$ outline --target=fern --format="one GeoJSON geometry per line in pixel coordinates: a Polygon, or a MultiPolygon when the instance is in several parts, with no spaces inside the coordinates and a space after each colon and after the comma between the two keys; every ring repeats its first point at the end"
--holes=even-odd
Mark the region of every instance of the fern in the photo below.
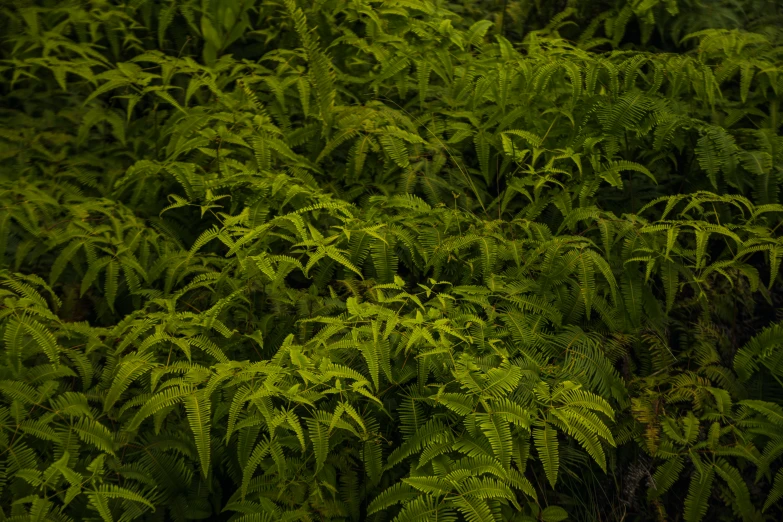
{"type": "Polygon", "coordinates": [[[759,0],[708,5],[688,0],[605,0],[568,2],[357,0],[351,2],[136,0],[87,6],[80,3],[12,5],[0,13],[3,56],[0,80],[0,518],[14,520],[435,520],[453,521],[638,519],[781,519],[783,379],[780,321],[781,283],[781,18],[774,2],[759,0]]]}

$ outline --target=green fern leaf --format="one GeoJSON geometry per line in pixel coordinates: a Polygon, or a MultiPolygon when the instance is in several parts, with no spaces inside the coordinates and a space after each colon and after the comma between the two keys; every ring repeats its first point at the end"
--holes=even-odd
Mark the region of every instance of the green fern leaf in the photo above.
{"type": "Polygon", "coordinates": [[[198,452],[202,475],[206,478],[210,470],[211,455],[211,438],[210,434],[211,418],[211,403],[209,399],[203,391],[199,391],[184,396],[184,402],[189,424],[194,436],[196,448],[198,452]]]}
{"type": "Polygon", "coordinates": [[[684,520],[688,522],[699,522],[705,515],[707,511],[714,477],[714,471],[711,466],[698,473],[694,473],[691,479],[688,494],[685,501],[684,520]]]}
{"type": "Polygon", "coordinates": [[[539,457],[544,467],[545,472],[550,485],[554,488],[558,478],[559,462],[559,444],[557,438],[557,431],[547,423],[541,428],[533,428],[533,437],[539,457]]]}

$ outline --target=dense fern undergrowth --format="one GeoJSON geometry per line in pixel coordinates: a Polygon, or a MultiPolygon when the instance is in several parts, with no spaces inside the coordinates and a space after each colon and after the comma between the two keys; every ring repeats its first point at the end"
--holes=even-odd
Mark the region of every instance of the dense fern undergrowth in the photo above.
{"type": "Polygon", "coordinates": [[[0,520],[17,521],[545,521],[778,521],[783,519],[783,135],[783,5],[772,0],[18,0],[0,6],[0,520]]]}

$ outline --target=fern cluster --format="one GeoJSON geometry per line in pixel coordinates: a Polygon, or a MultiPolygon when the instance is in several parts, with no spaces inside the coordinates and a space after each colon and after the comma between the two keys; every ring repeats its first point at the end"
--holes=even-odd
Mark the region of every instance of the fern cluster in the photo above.
{"type": "Polygon", "coordinates": [[[22,0],[0,8],[0,475],[0,521],[426,521],[717,520],[771,521],[783,518],[783,134],[783,11],[775,1],[720,2],[718,7],[694,0],[91,0],[22,0]]]}

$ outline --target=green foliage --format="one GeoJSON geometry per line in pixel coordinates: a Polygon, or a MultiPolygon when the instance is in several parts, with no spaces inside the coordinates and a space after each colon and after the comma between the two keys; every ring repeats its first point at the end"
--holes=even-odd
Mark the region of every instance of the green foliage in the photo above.
{"type": "Polygon", "coordinates": [[[783,81],[781,10],[776,1],[724,2],[714,9],[694,0],[509,1],[375,0],[154,0],[71,1],[25,0],[0,9],[0,340],[0,520],[460,521],[661,520],[780,520],[783,516],[783,237],[781,102],[783,81]]]}

